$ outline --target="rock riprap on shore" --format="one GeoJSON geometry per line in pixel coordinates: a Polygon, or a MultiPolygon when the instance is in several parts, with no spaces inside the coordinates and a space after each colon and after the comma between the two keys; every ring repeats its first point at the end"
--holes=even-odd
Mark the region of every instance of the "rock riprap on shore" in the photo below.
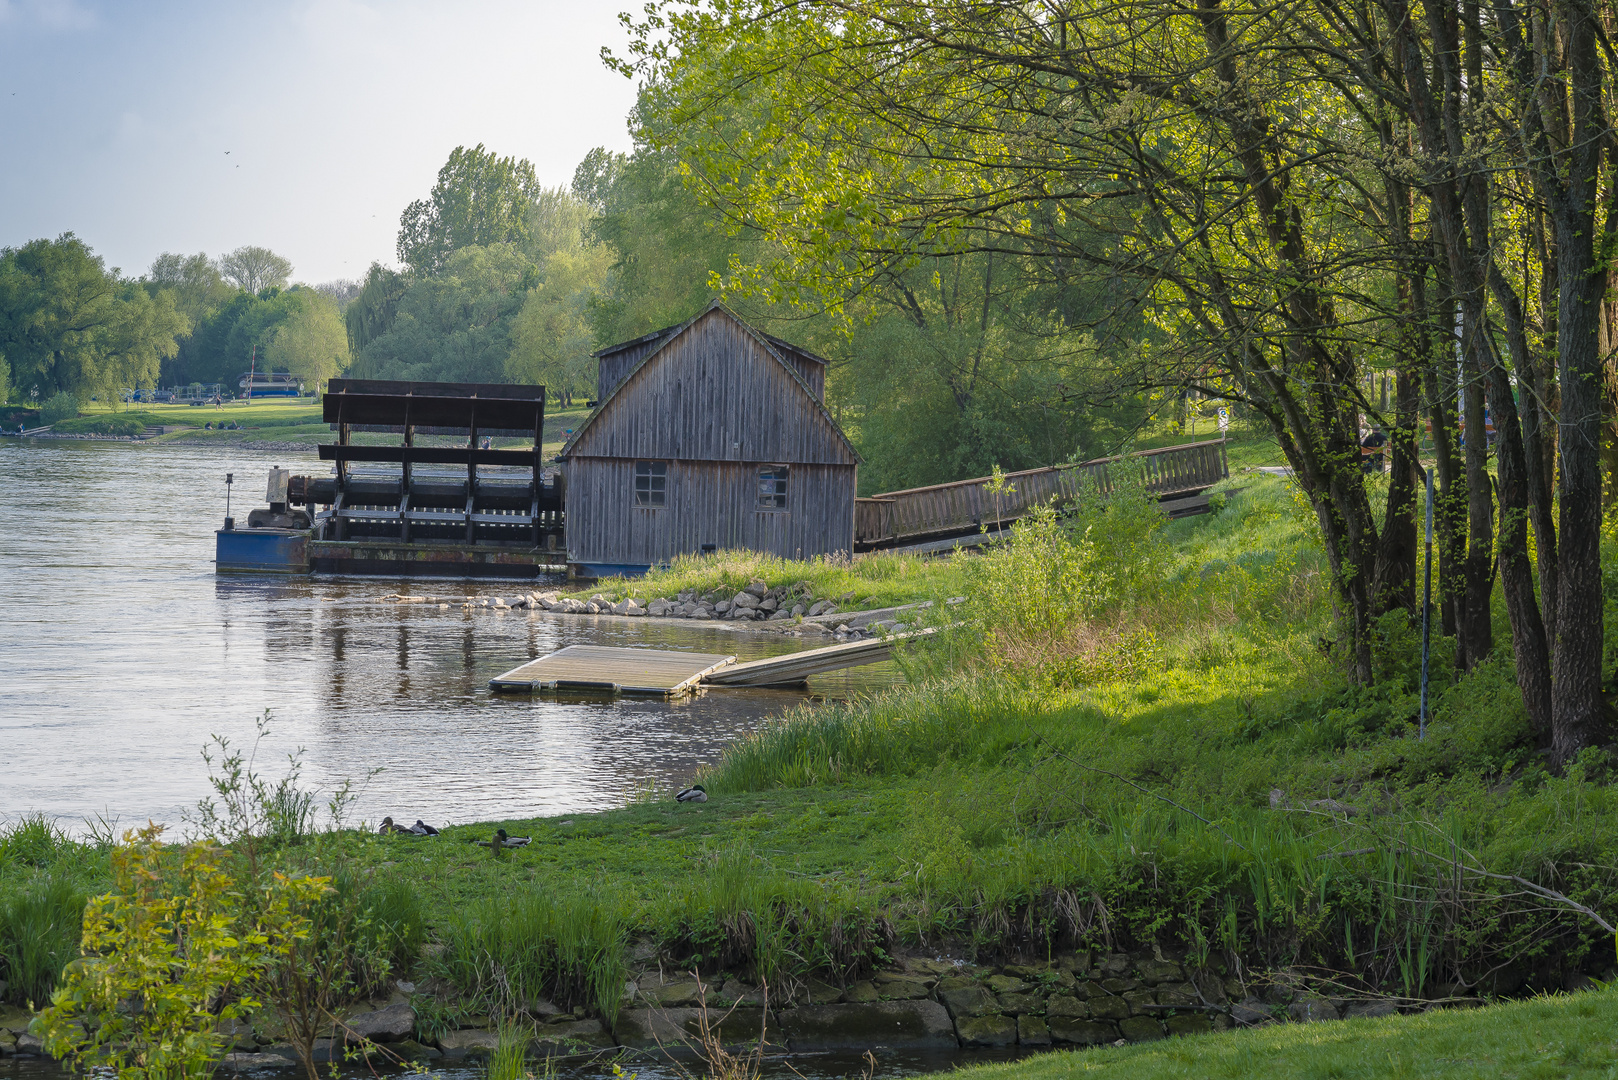
{"type": "MultiPolygon", "coordinates": [[[[1302,977],[1283,971],[1244,983],[1153,954],[1100,954],[1080,950],[1040,964],[977,965],[944,958],[913,958],[842,986],[805,976],[768,989],[733,973],[701,977],[647,960],[631,968],[616,1017],[609,1019],[542,1001],[529,1002],[510,1026],[525,1033],[531,1057],[541,1058],[622,1048],[673,1051],[698,1046],[704,1018],[726,1044],[746,1044],[760,1039],[795,1052],[878,1048],[921,1050],[1095,1045],[1146,1041],[1277,1022],[1315,1022],[1398,1012],[1392,1001],[1328,997],[1314,991],[1302,977]]],[[[390,997],[357,1003],[344,1013],[342,1034],[316,1043],[317,1060],[341,1059],[346,1046],[369,1041],[381,1057],[408,1062],[465,1061],[489,1057],[500,1041],[492,1017],[465,1013],[448,987],[431,980],[420,985],[397,983],[390,997]],[[441,1019],[430,1027],[415,1005],[428,1003],[441,1019]]],[[[272,1017],[264,1015],[221,1026],[229,1046],[223,1065],[239,1071],[296,1065],[295,1054],[272,1017]]],[[[44,1053],[27,1011],[0,1009],[0,1056],[44,1053]]]]}
{"type": "Polygon", "coordinates": [[[380,598],[382,602],[403,605],[418,604],[441,611],[456,609],[466,612],[546,612],[568,615],[597,615],[699,620],[736,624],[756,624],[756,628],[801,636],[824,635],[839,641],[856,640],[882,633],[903,633],[915,619],[915,613],[932,605],[926,603],[866,611],[874,597],[855,604],[852,593],[838,598],[816,597],[808,582],[772,587],[757,579],[736,593],[681,591],[676,596],[645,599],[636,596],[618,597],[595,593],[588,598],[551,591],[489,596],[446,596],[393,594],[380,598]]]}

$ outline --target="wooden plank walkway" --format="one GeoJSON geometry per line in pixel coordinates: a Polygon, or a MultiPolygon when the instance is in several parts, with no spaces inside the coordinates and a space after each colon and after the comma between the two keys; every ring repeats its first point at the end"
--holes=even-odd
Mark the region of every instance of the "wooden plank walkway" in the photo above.
{"type": "Polygon", "coordinates": [[[802,684],[809,676],[843,668],[876,663],[891,658],[894,645],[901,641],[936,632],[932,627],[923,630],[805,650],[768,658],[723,666],[703,676],[703,684],[711,686],[789,686],[802,684]]]}
{"type": "Polygon", "coordinates": [[[733,664],[735,657],[730,655],[588,645],[572,645],[518,667],[489,681],[490,690],[497,693],[530,693],[541,690],[590,691],[676,697],[693,690],[702,679],[715,670],[733,664]]]}

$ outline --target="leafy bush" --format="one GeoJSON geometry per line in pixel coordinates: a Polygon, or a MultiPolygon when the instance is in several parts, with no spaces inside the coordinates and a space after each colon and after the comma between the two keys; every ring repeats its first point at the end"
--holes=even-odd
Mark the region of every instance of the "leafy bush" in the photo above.
{"type": "Polygon", "coordinates": [[[206,843],[175,849],[161,843],[162,826],[129,833],[112,855],[114,890],[90,901],[84,912],[83,958],[69,965],[42,1021],[48,1049],[90,1072],[102,1066],[133,1080],[205,1080],[211,1076],[226,1042],[218,1021],[237,1018],[258,1005],[252,990],[271,981],[256,976],[267,968],[284,967],[289,950],[312,937],[301,909],[327,888],[323,881],[276,876],[263,891],[242,889],[224,866],[224,850],[206,843]]]}
{"type": "Polygon", "coordinates": [[[56,424],[52,430],[65,434],[101,434],[127,436],[139,434],[148,426],[158,423],[156,419],[145,413],[122,413],[79,417],[62,421],[56,424]]]}
{"type": "Polygon", "coordinates": [[[52,425],[76,417],[79,411],[79,403],[73,395],[63,391],[56,394],[46,400],[41,409],[41,418],[43,423],[52,425]]]}

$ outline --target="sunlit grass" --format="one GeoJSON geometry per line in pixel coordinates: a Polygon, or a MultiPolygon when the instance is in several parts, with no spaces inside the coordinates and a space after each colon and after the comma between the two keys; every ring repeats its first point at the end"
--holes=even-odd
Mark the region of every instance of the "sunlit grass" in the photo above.
{"type": "Polygon", "coordinates": [[[1611,1077],[1618,1068],[1618,993],[1607,992],[1543,998],[1464,1011],[1451,1010],[1331,1023],[1276,1025],[1254,1030],[1144,1044],[1036,1056],[1012,1064],[969,1067],[950,1074],[958,1080],[1063,1080],[1070,1077],[1091,1080],[1326,1080],[1479,1080],[1483,1078],[1544,1078],[1611,1077]]]}

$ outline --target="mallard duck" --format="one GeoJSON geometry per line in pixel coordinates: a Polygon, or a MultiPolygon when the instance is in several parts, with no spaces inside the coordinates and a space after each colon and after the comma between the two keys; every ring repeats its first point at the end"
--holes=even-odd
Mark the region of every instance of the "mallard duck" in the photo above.
{"type": "Polygon", "coordinates": [[[478,845],[495,849],[508,849],[526,846],[531,843],[531,837],[521,837],[509,836],[503,828],[498,828],[495,833],[492,841],[475,841],[478,845]]]}
{"type": "Polygon", "coordinates": [[[417,822],[407,830],[415,835],[420,836],[435,836],[439,835],[439,830],[432,826],[425,824],[419,817],[417,822]]]}
{"type": "Polygon", "coordinates": [[[699,784],[677,792],[676,798],[677,802],[707,802],[708,796],[703,786],[699,784]]]}
{"type": "Polygon", "coordinates": [[[377,831],[379,835],[398,834],[412,834],[412,829],[395,823],[390,816],[386,816],[382,821],[377,831]]]}

